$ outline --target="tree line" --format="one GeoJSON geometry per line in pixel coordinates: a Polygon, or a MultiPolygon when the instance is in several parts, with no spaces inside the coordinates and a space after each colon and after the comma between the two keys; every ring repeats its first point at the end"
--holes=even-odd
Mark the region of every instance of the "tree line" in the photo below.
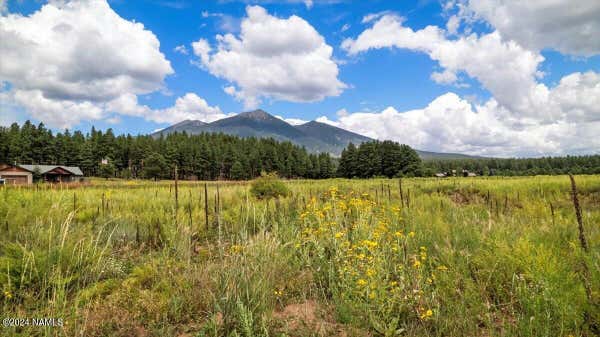
{"type": "Polygon", "coordinates": [[[279,142],[272,139],[243,138],[222,134],[209,133],[197,135],[188,135],[184,133],[171,134],[157,138],[146,135],[115,135],[111,129],[105,131],[97,130],[93,127],[89,133],[67,130],[55,134],[41,123],[37,126],[27,121],[21,126],[15,123],[8,127],[0,127],[0,162],[24,164],[49,164],[81,167],[86,176],[95,176],[133,178],[173,178],[175,165],[178,169],[178,176],[183,179],[250,179],[258,176],[263,172],[277,172],[280,176],[288,178],[310,178],[317,179],[335,177],[335,162],[328,153],[312,154],[307,152],[305,148],[286,142],[279,142]]]}
{"type": "Polygon", "coordinates": [[[463,169],[484,176],[517,176],[540,175],[581,174],[600,174],[600,155],[584,155],[582,156],[548,157],[534,158],[485,158],[450,160],[431,160],[424,162],[424,166],[423,170],[425,175],[432,175],[437,172],[450,172],[455,169],[459,174],[463,169]]]}
{"type": "Polygon", "coordinates": [[[464,170],[483,175],[510,175],[600,174],[600,155],[530,158],[483,158],[421,161],[417,152],[408,146],[391,141],[370,141],[359,145],[349,144],[343,151],[339,160],[326,153],[311,154],[303,147],[287,142],[279,142],[270,138],[242,138],[230,135],[209,133],[194,135],[176,133],[156,138],[148,135],[115,135],[110,128],[103,132],[92,127],[90,132],[85,134],[80,131],[68,131],[54,133],[41,123],[37,126],[28,121],[21,126],[15,123],[8,127],[0,127],[0,163],[37,164],[50,164],[80,167],[87,176],[134,178],[173,178],[175,165],[180,178],[209,180],[224,179],[238,180],[255,178],[263,172],[277,172],[281,177],[319,179],[335,177],[351,178],[432,176],[438,172],[451,172],[455,169],[459,175],[464,170]]]}
{"type": "Polygon", "coordinates": [[[430,177],[438,173],[448,173],[452,175],[453,170],[458,175],[463,175],[463,170],[483,176],[519,176],[573,174],[600,174],[600,155],[594,155],[530,158],[483,158],[461,159],[433,159],[421,161],[417,152],[408,146],[390,141],[372,141],[358,145],[350,144],[342,153],[337,172],[338,177],[354,178],[385,177],[411,177],[415,176],[430,177]]]}
{"type": "Polygon", "coordinates": [[[339,177],[354,178],[352,177],[365,178],[376,177],[378,176],[391,178],[396,177],[411,177],[423,175],[422,162],[417,152],[409,146],[391,141],[372,141],[363,143],[357,147],[351,143],[342,152],[339,162],[337,173],[339,177]]]}

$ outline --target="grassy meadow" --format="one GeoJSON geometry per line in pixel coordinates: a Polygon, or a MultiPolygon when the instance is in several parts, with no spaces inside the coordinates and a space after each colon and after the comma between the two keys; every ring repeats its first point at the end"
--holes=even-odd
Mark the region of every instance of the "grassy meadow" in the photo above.
{"type": "Polygon", "coordinates": [[[600,176],[575,176],[588,250],[582,250],[568,176],[538,177],[493,178],[405,179],[393,179],[348,180],[290,180],[284,182],[292,193],[281,199],[257,200],[250,193],[250,182],[207,182],[180,182],[176,191],[174,182],[95,180],[84,186],[3,187],[0,191],[0,306],[3,317],[63,317],[64,327],[0,327],[1,336],[444,336],[592,336],[598,333],[600,282],[600,176]]]}

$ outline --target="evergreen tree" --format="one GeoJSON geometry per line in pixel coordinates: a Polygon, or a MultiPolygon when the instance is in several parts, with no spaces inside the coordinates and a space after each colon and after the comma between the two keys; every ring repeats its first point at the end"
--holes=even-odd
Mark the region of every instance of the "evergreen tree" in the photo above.
{"type": "Polygon", "coordinates": [[[158,153],[153,153],[144,159],[144,176],[147,178],[156,180],[163,177],[168,176],[170,171],[170,167],[167,163],[166,159],[162,155],[158,153]]]}
{"type": "Polygon", "coordinates": [[[246,173],[240,161],[235,161],[231,167],[230,178],[234,180],[242,180],[246,178],[246,173]]]}
{"type": "Polygon", "coordinates": [[[113,163],[109,160],[110,161],[106,164],[101,164],[98,171],[99,176],[106,179],[111,178],[115,176],[115,167],[113,163]]]}

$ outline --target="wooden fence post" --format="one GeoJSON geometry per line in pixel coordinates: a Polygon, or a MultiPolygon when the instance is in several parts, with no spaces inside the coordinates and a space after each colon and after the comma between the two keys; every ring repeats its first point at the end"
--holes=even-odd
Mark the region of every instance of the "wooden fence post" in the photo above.
{"type": "MultiPolygon", "coordinates": [[[[572,199],[575,210],[578,225],[579,237],[580,244],[583,250],[585,255],[587,255],[589,251],[587,240],[585,236],[582,217],[581,213],[581,209],[578,198],[578,194],[576,184],[573,175],[569,174],[571,185],[572,199]]],[[[581,276],[587,299],[590,305],[590,306],[594,306],[590,282],[590,273],[589,268],[586,261],[584,256],[581,262],[582,266],[582,274],[581,276]]],[[[584,312],[584,321],[588,324],[594,324],[587,309],[584,312]]]]}
{"type": "Polygon", "coordinates": [[[177,215],[178,203],[178,168],[176,164],[174,169],[175,183],[175,205],[176,213],[177,215]]]}
{"type": "Polygon", "coordinates": [[[204,186],[205,212],[206,229],[208,230],[209,228],[209,211],[208,198],[207,183],[205,182],[204,186]]]}
{"type": "Polygon", "coordinates": [[[579,238],[581,246],[586,253],[588,253],[588,246],[584,231],[583,222],[581,213],[581,209],[578,198],[576,184],[573,176],[569,175],[572,191],[572,199],[574,206],[576,214],[577,223],[578,223],[579,238]]]}
{"type": "Polygon", "coordinates": [[[399,190],[401,202],[402,207],[404,207],[404,198],[402,184],[402,178],[399,178],[399,190]]]}

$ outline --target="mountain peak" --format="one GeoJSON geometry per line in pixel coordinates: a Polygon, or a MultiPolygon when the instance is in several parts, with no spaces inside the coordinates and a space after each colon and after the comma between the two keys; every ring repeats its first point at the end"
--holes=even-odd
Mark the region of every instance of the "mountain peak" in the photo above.
{"type": "MultiPolygon", "coordinates": [[[[306,147],[311,153],[326,152],[338,156],[349,143],[357,145],[374,139],[328,124],[316,121],[311,121],[301,125],[291,125],[279,118],[275,117],[261,109],[257,109],[208,123],[196,120],[186,120],[154,133],[152,137],[178,132],[185,132],[191,135],[205,133],[222,133],[242,137],[272,138],[279,141],[288,141],[306,147]]],[[[422,158],[452,158],[457,155],[425,152],[418,152],[422,158]]]]}
{"type": "Polygon", "coordinates": [[[264,120],[274,118],[276,118],[265,111],[261,109],[256,109],[258,110],[249,111],[240,113],[238,116],[253,119],[260,120],[264,120]]]}

